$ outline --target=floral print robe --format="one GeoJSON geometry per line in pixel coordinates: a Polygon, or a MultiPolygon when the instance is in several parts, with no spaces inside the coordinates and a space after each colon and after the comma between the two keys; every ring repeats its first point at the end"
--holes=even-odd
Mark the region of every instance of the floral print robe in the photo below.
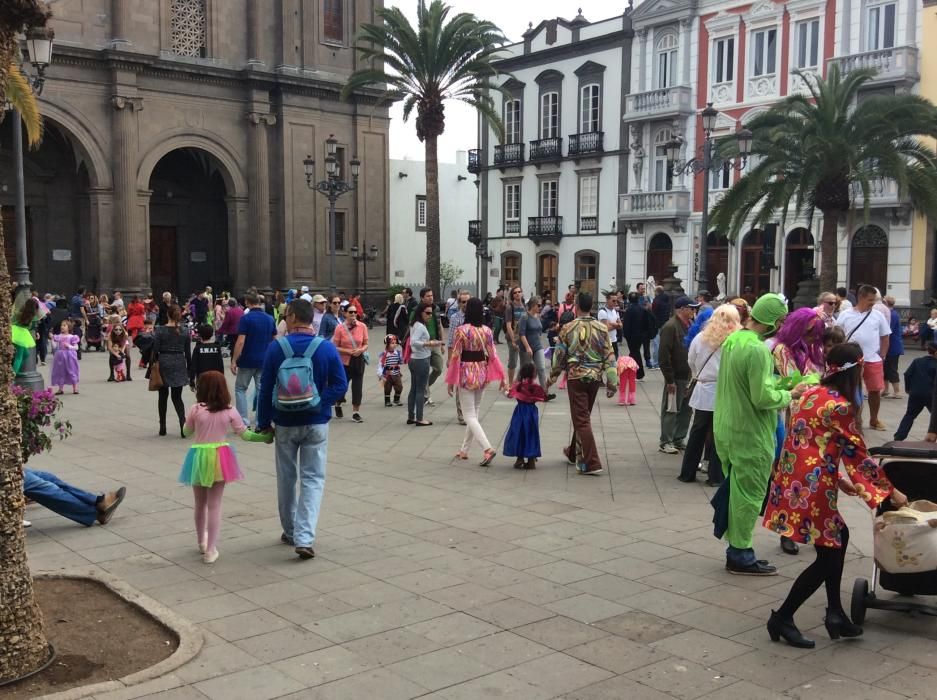
{"type": "Polygon", "coordinates": [[[793,409],[790,430],[772,476],[763,526],[779,534],[804,544],[832,547],[842,547],[841,534],[845,526],[837,506],[840,461],[858,492],[858,496],[872,509],[891,494],[893,488],[876,461],[870,458],[861,436],[856,430],[849,402],[830,387],[818,386],[807,390],[793,409]]]}

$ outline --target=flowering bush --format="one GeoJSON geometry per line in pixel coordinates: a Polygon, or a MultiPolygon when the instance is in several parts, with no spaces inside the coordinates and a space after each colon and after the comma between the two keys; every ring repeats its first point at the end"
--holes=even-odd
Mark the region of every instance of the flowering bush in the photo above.
{"type": "Polygon", "coordinates": [[[11,390],[15,398],[22,425],[22,438],[21,442],[22,460],[24,465],[31,456],[39,454],[52,448],[54,437],[63,440],[72,434],[72,426],[70,421],[56,418],[56,414],[62,406],[51,388],[35,392],[13,384],[11,390]]]}

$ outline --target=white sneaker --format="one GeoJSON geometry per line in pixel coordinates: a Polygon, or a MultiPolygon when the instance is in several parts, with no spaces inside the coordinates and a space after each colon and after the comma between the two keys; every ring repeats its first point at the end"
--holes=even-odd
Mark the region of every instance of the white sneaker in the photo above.
{"type": "Polygon", "coordinates": [[[25,520],[25,519],[21,522],[23,522],[23,526],[24,528],[28,528],[32,525],[31,521],[25,520]]]}
{"type": "Polygon", "coordinates": [[[206,564],[211,564],[216,562],[219,557],[219,551],[215,548],[210,551],[206,552],[203,556],[203,562],[206,564]]]}
{"type": "Polygon", "coordinates": [[[678,454],[679,451],[677,449],[673,444],[669,443],[665,443],[659,447],[659,451],[666,454],[678,454]]]}

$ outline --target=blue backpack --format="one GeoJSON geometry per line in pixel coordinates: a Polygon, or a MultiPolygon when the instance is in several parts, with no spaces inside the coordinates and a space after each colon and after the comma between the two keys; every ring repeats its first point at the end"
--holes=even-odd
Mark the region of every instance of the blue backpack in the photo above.
{"type": "Polygon", "coordinates": [[[320,397],[315,383],[312,359],[323,339],[319,337],[313,338],[302,355],[296,355],[287,339],[280,336],[277,340],[285,358],[278,369],[275,388],[273,395],[273,405],[277,410],[287,412],[310,411],[316,409],[320,404],[320,397]]]}

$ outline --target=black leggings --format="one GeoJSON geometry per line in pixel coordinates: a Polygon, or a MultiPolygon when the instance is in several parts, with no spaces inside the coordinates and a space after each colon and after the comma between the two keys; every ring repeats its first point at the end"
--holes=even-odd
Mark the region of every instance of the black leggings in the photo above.
{"type": "MultiPolygon", "coordinates": [[[[351,388],[352,396],[352,406],[360,406],[362,401],[363,385],[363,379],[364,371],[362,362],[362,368],[353,368],[351,364],[344,366],[347,381],[351,388]]],[[[346,397],[343,396],[339,404],[346,402],[346,397]]]]}
{"type": "Polygon", "coordinates": [[[181,426],[185,421],[185,408],[182,396],[183,387],[164,387],[158,389],[158,409],[160,426],[164,428],[166,423],[167,401],[171,393],[172,402],[178,417],[181,426]]]}
{"type": "Polygon", "coordinates": [[[827,607],[832,611],[843,612],[840,589],[849,536],[848,528],[844,526],[841,535],[841,548],[816,546],[816,560],[805,569],[801,573],[795,581],[784,603],[776,612],[783,618],[792,618],[794,614],[821,586],[825,584],[827,596],[827,607]]]}

